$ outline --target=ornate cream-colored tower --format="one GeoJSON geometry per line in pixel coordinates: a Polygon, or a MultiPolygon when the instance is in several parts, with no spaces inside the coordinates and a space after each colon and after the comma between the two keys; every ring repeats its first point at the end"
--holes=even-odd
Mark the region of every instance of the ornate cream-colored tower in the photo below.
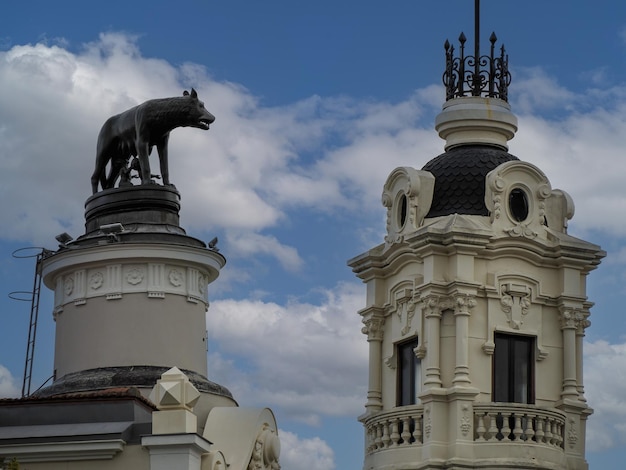
{"type": "Polygon", "coordinates": [[[403,166],[392,171],[383,188],[382,202],[387,211],[387,234],[383,243],[348,262],[367,287],[366,307],[360,313],[369,345],[369,381],[366,411],[360,418],[365,428],[365,470],[392,469],[585,469],[585,422],[592,411],[585,401],[582,370],[582,346],[591,306],[586,294],[586,275],[598,265],[605,254],[597,245],[567,235],[567,223],[574,213],[573,201],[565,191],[553,189],[546,175],[538,168],[508,153],[507,143],[518,128],[506,98],[510,79],[506,52],[495,53],[495,34],[491,38],[491,54],[478,60],[478,46],[474,56],[466,55],[462,34],[459,58],[454,56],[454,48],[446,41],[446,69],[444,77],[448,98],[436,120],[436,129],[445,142],[445,152],[427,163],[421,170],[403,166]]]}

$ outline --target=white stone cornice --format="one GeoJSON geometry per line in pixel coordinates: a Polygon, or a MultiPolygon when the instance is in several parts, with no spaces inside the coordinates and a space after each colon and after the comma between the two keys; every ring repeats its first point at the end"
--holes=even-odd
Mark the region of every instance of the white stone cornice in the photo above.
{"type": "Polygon", "coordinates": [[[104,460],[111,459],[123,450],[126,443],[120,439],[113,439],[111,440],[95,440],[18,444],[0,445],[0,454],[15,457],[21,464],[26,463],[49,462],[89,460],[104,460]]]}

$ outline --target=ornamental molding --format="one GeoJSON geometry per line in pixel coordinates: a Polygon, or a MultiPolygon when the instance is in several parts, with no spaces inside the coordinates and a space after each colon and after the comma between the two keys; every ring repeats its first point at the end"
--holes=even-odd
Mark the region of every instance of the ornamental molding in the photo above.
{"type": "Polygon", "coordinates": [[[276,432],[266,424],[264,424],[255,441],[250,461],[246,470],[280,470],[279,458],[280,454],[280,441],[276,432]]]}
{"type": "Polygon", "coordinates": [[[390,304],[385,306],[385,315],[396,315],[402,324],[404,317],[404,324],[400,332],[403,337],[411,331],[412,323],[417,307],[420,302],[419,292],[413,288],[413,282],[404,282],[401,286],[394,289],[390,295],[390,304]]]}
{"type": "Polygon", "coordinates": [[[104,276],[102,272],[101,271],[97,271],[91,275],[90,278],[89,283],[89,287],[94,290],[96,290],[100,288],[104,283],[104,276]]]}
{"type": "Polygon", "coordinates": [[[422,343],[420,343],[413,351],[416,357],[416,358],[420,359],[420,360],[425,358],[427,351],[427,347],[422,343]]]}
{"type": "Polygon", "coordinates": [[[361,330],[363,334],[367,335],[367,341],[383,341],[384,331],[385,318],[381,316],[370,316],[372,317],[365,318],[361,321],[364,325],[361,330]]]}
{"type": "Polygon", "coordinates": [[[392,171],[384,185],[381,200],[382,204],[387,210],[386,226],[387,232],[385,239],[387,245],[395,244],[404,241],[405,235],[416,231],[423,223],[425,217],[430,209],[434,191],[434,176],[428,172],[408,167],[399,167],[392,171]]]}
{"type": "Polygon", "coordinates": [[[420,301],[422,305],[423,313],[425,318],[434,317],[441,318],[443,310],[454,310],[455,306],[455,301],[453,297],[442,295],[428,295],[420,298],[420,301]]]}
{"type": "Polygon", "coordinates": [[[584,330],[592,324],[588,319],[590,312],[581,308],[575,308],[562,306],[559,307],[560,315],[560,323],[561,329],[574,329],[578,331],[584,332],[584,330]]]}
{"type": "Polygon", "coordinates": [[[83,440],[67,442],[34,443],[2,445],[2,454],[14,457],[22,464],[50,462],[86,461],[91,460],[110,460],[125,449],[126,442],[121,439],[108,439],[104,440],[83,440]]]}
{"type": "Polygon", "coordinates": [[[518,223],[512,227],[504,229],[504,232],[513,237],[522,237],[530,239],[536,238],[539,234],[528,226],[528,224],[518,223]]]}
{"type": "Polygon", "coordinates": [[[472,427],[472,421],[469,415],[468,416],[469,406],[465,403],[462,407],[462,415],[460,419],[460,429],[463,436],[466,437],[470,434],[472,427]]]}
{"type": "Polygon", "coordinates": [[[208,307],[207,287],[210,278],[208,273],[193,267],[164,263],[134,263],[101,264],[90,268],[66,272],[58,276],[56,280],[54,311],[62,312],[65,305],[72,304],[77,306],[87,304],[90,299],[101,297],[109,301],[122,299],[125,294],[145,294],[148,299],[163,299],[170,295],[177,295],[184,296],[191,303],[203,303],[208,307]]]}
{"type": "Polygon", "coordinates": [[[509,326],[515,330],[519,330],[523,323],[523,319],[528,314],[531,304],[531,288],[524,284],[509,282],[501,284],[500,289],[501,294],[500,299],[501,310],[505,313],[509,326]]]}
{"type": "Polygon", "coordinates": [[[548,357],[549,353],[548,349],[544,347],[542,317],[554,311],[554,299],[541,295],[541,283],[531,276],[518,272],[503,272],[501,273],[489,273],[489,290],[487,306],[487,329],[485,333],[487,338],[481,347],[483,353],[490,356],[494,354],[495,348],[493,337],[496,332],[501,332],[509,334],[522,334],[535,337],[535,360],[539,362],[548,357]]]}
{"type": "Polygon", "coordinates": [[[430,438],[431,433],[432,429],[432,423],[431,410],[429,406],[425,406],[424,411],[424,434],[426,438],[430,438]]]}
{"type": "Polygon", "coordinates": [[[170,284],[175,287],[180,287],[184,282],[184,276],[183,271],[179,270],[180,269],[172,268],[174,269],[170,269],[168,277],[170,284]]]}
{"type": "Polygon", "coordinates": [[[490,219],[492,224],[510,237],[533,239],[540,237],[546,237],[546,231],[542,229],[550,222],[557,226],[551,228],[561,231],[565,231],[566,225],[565,221],[573,215],[573,207],[570,199],[561,191],[557,190],[553,191],[549,180],[539,168],[527,162],[517,161],[510,161],[500,165],[489,173],[486,178],[486,184],[485,203],[490,213],[490,219]]]}
{"type": "Polygon", "coordinates": [[[135,285],[140,284],[143,280],[145,275],[144,270],[140,267],[132,267],[127,273],[125,278],[128,284],[135,286],[135,285]]]}
{"type": "Polygon", "coordinates": [[[569,424],[567,434],[567,441],[569,445],[569,446],[572,450],[576,445],[578,440],[578,434],[576,428],[576,422],[573,418],[569,418],[568,423],[569,424]]]}
{"type": "Polygon", "coordinates": [[[458,294],[454,296],[454,305],[455,303],[454,311],[455,315],[470,315],[470,311],[477,305],[477,302],[475,296],[470,294],[458,294]]]}
{"type": "Polygon", "coordinates": [[[393,354],[384,358],[384,363],[388,368],[392,369],[396,369],[397,367],[397,360],[396,349],[394,346],[393,353],[393,354]]]}

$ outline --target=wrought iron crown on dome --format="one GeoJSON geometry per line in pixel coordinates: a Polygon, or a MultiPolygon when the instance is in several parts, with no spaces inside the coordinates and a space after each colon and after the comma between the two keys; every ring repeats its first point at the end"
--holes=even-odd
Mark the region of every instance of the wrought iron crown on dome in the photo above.
{"type": "Polygon", "coordinates": [[[480,96],[496,98],[508,101],[508,87],[511,81],[511,75],[508,69],[508,56],[505,52],[504,44],[500,49],[499,58],[494,55],[497,38],[493,32],[489,39],[491,44],[490,55],[481,56],[478,51],[473,55],[465,55],[466,38],[463,32],[459,37],[460,47],[460,57],[454,57],[454,48],[447,39],[444,45],[446,53],[446,67],[443,77],[443,82],[446,88],[446,100],[467,96],[480,96]]]}

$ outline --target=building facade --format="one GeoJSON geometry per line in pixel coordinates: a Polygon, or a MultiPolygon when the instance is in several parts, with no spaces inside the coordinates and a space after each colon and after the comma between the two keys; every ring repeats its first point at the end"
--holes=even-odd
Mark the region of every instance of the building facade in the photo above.
{"type": "Polygon", "coordinates": [[[445,152],[430,161],[420,170],[409,167],[397,168],[387,177],[381,199],[387,213],[385,242],[349,261],[352,270],[367,285],[366,306],[360,313],[369,345],[369,378],[366,411],[360,418],[365,428],[365,470],[399,469],[585,469],[585,422],[592,412],[584,396],[582,357],[583,338],[591,307],[586,292],[586,277],[606,254],[596,245],[567,235],[567,225],[574,213],[574,202],[565,191],[553,188],[542,170],[508,153],[508,143],[518,128],[508,102],[508,55],[494,55],[496,37],[492,35],[490,56],[465,56],[463,34],[458,57],[446,40],[446,70],[443,77],[448,97],[434,125],[445,142],[445,152]]]}

